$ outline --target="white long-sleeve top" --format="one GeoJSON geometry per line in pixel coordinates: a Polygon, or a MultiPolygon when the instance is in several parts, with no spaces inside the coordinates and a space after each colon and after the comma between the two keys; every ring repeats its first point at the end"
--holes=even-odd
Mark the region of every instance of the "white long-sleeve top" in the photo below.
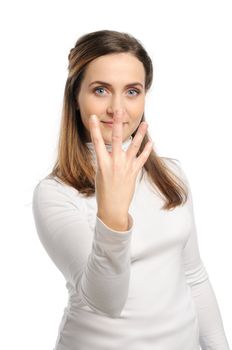
{"type": "MultiPolygon", "coordinates": [[[[168,158],[163,157],[164,161],[184,180],[189,189],[189,197],[186,203],[170,211],[160,209],[163,202],[150,183],[145,172],[140,182],[140,172],[137,178],[135,190],[129,212],[129,227],[127,231],[116,231],[105,225],[103,221],[97,217],[97,204],[95,195],[87,198],[72,187],[55,178],[44,177],[35,187],[33,195],[33,213],[37,232],[40,240],[50,257],[65,278],[68,295],[68,301],[59,328],[54,350],[195,350],[199,349],[208,350],[229,350],[217,301],[199,251],[191,191],[188,180],[181,166],[168,158]]],[[[96,155],[92,142],[87,142],[88,147],[91,151],[96,166],[96,155]]],[[[122,144],[124,151],[128,148],[132,139],[131,137],[122,144]]],[[[111,145],[106,145],[107,149],[111,152],[111,145]]]]}

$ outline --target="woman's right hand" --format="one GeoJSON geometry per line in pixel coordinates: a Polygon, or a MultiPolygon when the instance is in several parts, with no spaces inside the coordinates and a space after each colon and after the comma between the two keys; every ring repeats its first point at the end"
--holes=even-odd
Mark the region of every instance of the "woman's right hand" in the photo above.
{"type": "Polygon", "coordinates": [[[105,145],[101,132],[98,117],[95,116],[96,120],[93,120],[91,115],[89,122],[90,133],[96,154],[97,164],[97,168],[95,180],[95,185],[96,197],[98,208],[97,216],[108,226],[115,230],[128,230],[128,213],[130,204],[134,193],[137,175],[147,159],[152,149],[152,141],[148,141],[142,153],[137,158],[136,156],[147,129],[147,123],[143,121],[140,125],[134,138],[126,151],[122,150],[122,136],[123,132],[122,115],[122,111],[117,111],[113,117],[112,138],[112,153],[108,152],[105,145]]]}

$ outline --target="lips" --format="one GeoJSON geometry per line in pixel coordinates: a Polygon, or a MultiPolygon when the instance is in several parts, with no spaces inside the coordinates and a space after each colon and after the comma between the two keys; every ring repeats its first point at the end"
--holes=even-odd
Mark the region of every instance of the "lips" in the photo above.
{"type": "MultiPolygon", "coordinates": [[[[101,121],[104,123],[109,124],[113,124],[113,122],[109,122],[101,121]]],[[[126,122],[123,122],[123,124],[126,124],[126,122]]]]}

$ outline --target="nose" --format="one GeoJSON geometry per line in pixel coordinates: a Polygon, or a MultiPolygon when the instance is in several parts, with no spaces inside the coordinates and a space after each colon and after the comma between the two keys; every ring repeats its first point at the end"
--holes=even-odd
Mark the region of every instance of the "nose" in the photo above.
{"type": "Polygon", "coordinates": [[[124,115],[126,111],[127,110],[123,107],[119,106],[111,107],[110,105],[107,109],[107,113],[113,115],[117,114],[115,113],[120,113],[120,115],[124,115]]]}
{"type": "Polygon", "coordinates": [[[123,114],[124,114],[126,110],[123,102],[120,96],[116,97],[112,98],[107,109],[107,111],[109,114],[113,114],[114,115],[117,111],[122,113],[123,114]]]}

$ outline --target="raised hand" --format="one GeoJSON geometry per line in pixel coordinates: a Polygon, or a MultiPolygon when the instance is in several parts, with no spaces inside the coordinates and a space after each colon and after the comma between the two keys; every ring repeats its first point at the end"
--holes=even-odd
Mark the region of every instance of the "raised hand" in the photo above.
{"type": "Polygon", "coordinates": [[[126,151],[122,150],[122,136],[123,132],[122,115],[122,111],[118,111],[113,117],[112,138],[112,151],[110,154],[107,150],[101,132],[99,122],[97,116],[91,116],[89,122],[90,134],[95,149],[97,162],[97,168],[95,182],[96,197],[98,208],[97,216],[107,225],[113,229],[119,231],[123,231],[128,229],[128,213],[130,204],[134,193],[137,175],[147,159],[152,149],[152,142],[148,141],[142,153],[137,158],[136,156],[146,132],[148,126],[146,122],[141,123],[134,138],[126,151]]]}

